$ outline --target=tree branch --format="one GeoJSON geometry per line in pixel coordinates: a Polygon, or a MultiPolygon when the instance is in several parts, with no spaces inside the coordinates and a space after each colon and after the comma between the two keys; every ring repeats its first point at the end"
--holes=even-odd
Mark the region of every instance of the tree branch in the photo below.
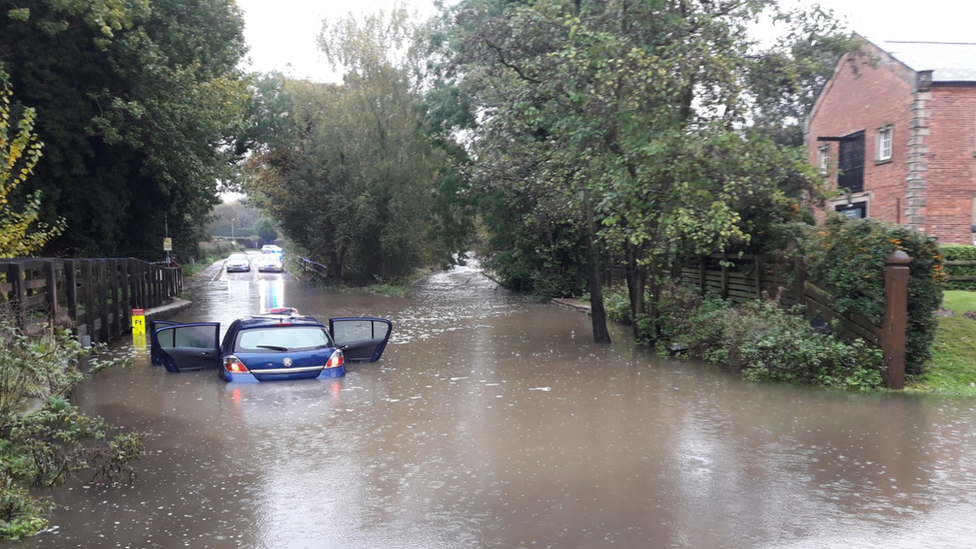
{"type": "Polygon", "coordinates": [[[505,58],[501,48],[490,41],[486,39],[485,44],[496,52],[500,61],[504,66],[513,70],[524,80],[537,84],[542,84],[542,81],[531,77],[524,74],[518,66],[508,62],[505,58]]]}

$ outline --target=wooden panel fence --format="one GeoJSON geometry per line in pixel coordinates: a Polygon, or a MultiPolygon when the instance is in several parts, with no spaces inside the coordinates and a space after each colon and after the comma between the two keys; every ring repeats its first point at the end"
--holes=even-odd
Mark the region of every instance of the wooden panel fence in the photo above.
{"type": "Polygon", "coordinates": [[[106,342],[130,330],[132,308],[147,309],[160,306],[181,294],[183,287],[182,269],[161,263],[151,263],[131,258],[108,259],[14,259],[0,260],[0,303],[6,305],[13,320],[20,327],[28,330],[51,323],[69,327],[79,336],[89,335],[93,341],[106,342]]]}
{"type": "MultiPolygon", "coordinates": [[[[684,283],[698,287],[703,294],[711,291],[733,301],[745,301],[764,297],[777,300],[785,306],[802,303],[809,316],[820,316],[826,324],[835,321],[841,336],[850,339],[860,338],[869,346],[883,351],[888,368],[885,378],[889,387],[899,389],[904,385],[904,357],[907,317],[907,266],[910,260],[904,252],[897,251],[886,261],[885,276],[886,285],[884,317],[880,324],[857,313],[839,311],[835,300],[826,292],[808,279],[801,259],[790,260],[768,255],[753,255],[733,256],[718,254],[699,258],[695,264],[676,264],[673,275],[684,283]]],[[[962,264],[971,262],[946,262],[962,264]]]]}
{"type": "MultiPolygon", "coordinates": [[[[958,261],[945,261],[943,266],[950,267],[956,266],[961,267],[969,267],[976,266],[976,261],[965,261],[962,260],[958,261]]],[[[968,275],[961,275],[953,276],[949,275],[947,280],[950,282],[955,281],[976,281],[976,276],[968,275]]]]}

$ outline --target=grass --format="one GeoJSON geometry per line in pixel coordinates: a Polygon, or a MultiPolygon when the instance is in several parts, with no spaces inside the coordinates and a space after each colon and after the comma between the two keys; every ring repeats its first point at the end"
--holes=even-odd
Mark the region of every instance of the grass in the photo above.
{"type": "Polygon", "coordinates": [[[953,310],[955,314],[950,317],[940,317],[933,350],[933,356],[923,374],[909,383],[907,390],[915,392],[976,396],[976,330],[976,322],[962,315],[967,311],[976,311],[976,292],[962,291],[945,291],[944,296],[943,307],[953,310]]]}

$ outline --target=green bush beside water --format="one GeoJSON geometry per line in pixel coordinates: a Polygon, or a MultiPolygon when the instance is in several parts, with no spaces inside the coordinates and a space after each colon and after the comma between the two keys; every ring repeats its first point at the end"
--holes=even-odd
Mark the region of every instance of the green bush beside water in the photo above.
{"type": "Polygon", "coordinates": [[[652,322],[647,317],[637,321],[648,323],[643,333],[659,333],[657,345],[662,352],[676,352],[681,356],[722,364],[740,372],[744,379],[756,381],[775,381],[846,388],[873,389],[882,386],[880,351],[868,349],[859,341],[848,343],[833,335],[826,335],[814,329],[806,318],[785,310],[773,301],[756,301],[734,304],[715,295],[702,297],[694,289],[669,287],[662,291],[658,319],[652,322]]]}
{"type": "Polygon", "coordinates": [[[108,367],[124,366],[128,361],[99,361],[66,331],[52,331],[28,336],[0,318],[0,538],[17,538],[35,533],[47,526],[45,516],[52,506],[50,502],[31,493],[32,488],[54,486],[66,480],[70,475],[83,471],[94,480],[100,478],[111,482],[128,479],[133,473],[131,462],[144,454],[140,434],[120,434],[100,418],[88,416],[68,401],[72,390],[92,373],[108,367]]]}

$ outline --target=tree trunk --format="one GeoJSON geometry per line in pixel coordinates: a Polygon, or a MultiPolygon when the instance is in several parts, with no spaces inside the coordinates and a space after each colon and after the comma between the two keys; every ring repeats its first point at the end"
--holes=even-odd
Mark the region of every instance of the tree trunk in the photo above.
{"type": "Polygon", "coordinates": [[[627,242],[626,248],[627,252],[627,281],[633,332],[636,339],[640,339],[642,336],[641,331],[638,325],[638,320],[645,312],[645,303],[644,296],[646,276],[646,267],[640,264],[644,254],[643,246],[636,246],[627,242]]]}
{"type": "Polygon", "coordinates": [[[596,231],[593,208],[588,196],[584,197],[587,222],[587,260],[588,264],[591,317],[594,341],[598,343],[611,343],[606,321],[606,313],[602,294],[603,285],[600,256],[596,249],[596,231]]]}

